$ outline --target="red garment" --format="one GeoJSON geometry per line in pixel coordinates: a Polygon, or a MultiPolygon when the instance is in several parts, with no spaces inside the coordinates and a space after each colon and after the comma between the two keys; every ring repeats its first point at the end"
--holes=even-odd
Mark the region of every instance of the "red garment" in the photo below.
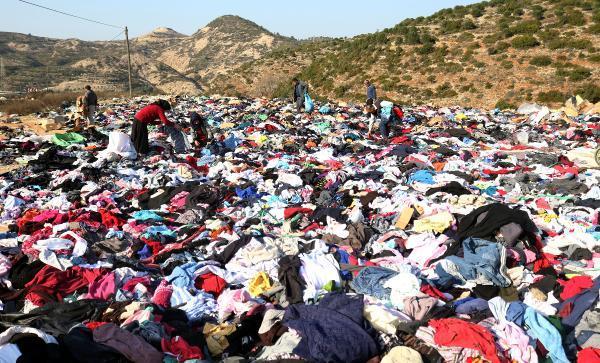
{"type": "Polygon", "coordinates": [[[126,222],[127,221],[118,217],[113,213],[105,209],[100,209],[99,212],[101,215],[102,224],[106,227],[109,228],[119,228],[125,224],[126,222]]]}
{"type": "Polygon", "coordinates": [[[139,121],[146,124],[160,124],[155,121],[160,120],[163,124],[168,126],[172,126],[174,124],[170,121],[169,121],[165,115],[164,110],[159,106],[155,104],[151,104],[146,106],[136,113],[134,117],[139,121]]]}
{"type": "Polygon", "coordinates": [[[306,208],[296,207],[292,207],[290,208],[285,208],[284,213],[284,219],[288,219],[293,217],[297,214],[300,213],[304,214],[313,213],[312,209],[306,208]]]}
{"type": "Polygon", "coordinates": [[[92,321],[94,322],[89,322],[84,325],[89,328],[91,330],[93,330],[103,325],[108,324],[108,322],[98,322],[92,321]]]}
{"type": "Polygon", "coordinates": [[[80,289],[87,287],[100,276],[107,271],[100,269],[86,269],[76,266],[63,271],[57,269],[51,266],[46,265],[39,271],[32,280],[25,285],[28,290],[26,298],[36,305],[41,306],[48,302],[55,300],[61,301],[66,296],[80,289]]]}
{"type": "Polygon", "coordinates": [[[591,347],[589,347],[580,351],[577,356],[577,363],[600,363],[600,349],[591,347]]]}
{"type": "Polygon", "coordinates": [[[209,272],[198,276],[195,280],[194,286],[199,289],[211,294],[212,294],[216,299],[227,286],[227,282],[219,276],[216,275],[211,272],[209,272]]]}
{"type": "Polygon", "coordinates": [[[122,290],[129,292],[133,292],[135,288],[136,285],[141,284],[147,287],[149,287],[151,284],[150,278],[146,276],[142,276],[144,277],[135,277],[130,279],[122,286],[122,290]]]}
{"type": "Polygon", "coordinates": [[[177,336],[170,339],[172,340],[167,340],[163,338],[161,341],[161,347],[164,352],[173,354],[176,358],[178,362],[183,362],[187,360],[198,359],[205,359],[200,348],[196,346],[189,345],[182,337],[177,336]]]}
{"type": "Polygon", "coordinates": [[[452,346],[473,349],[482,353],[483,357],[493,363],[501,363],[496,349],[494,336],[482,326],[458,319],[454,318],[447,318],[449,319],[431,320],[429,324],[435,331],[434,341],[437,345],[444,346],[452,346]]]}
{"type": "Polygon", "coordinates": [[[444,295],[441,291],[434,287],[428,284],[425,284],[421,286],[420,291],[432,297],[438,298],[442,300],[443,301],[448,301],[448,297],[444,295]]]}
{"type": "Polygon", "coordinates": [[[564,288],[560,296],[561,300],[566,300],[578,294],[584,290],[591,288],[593,285],[593,281],[590,276],[585,275],[583,276],[576,276],[567,281],[557,280],[564,288]]]}

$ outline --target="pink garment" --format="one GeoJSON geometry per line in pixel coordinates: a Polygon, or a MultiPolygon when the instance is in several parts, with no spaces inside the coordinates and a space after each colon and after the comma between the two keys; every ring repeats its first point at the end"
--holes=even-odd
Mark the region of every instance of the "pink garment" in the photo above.
{"type": "Polygon", "coordinates": [[[92,282],[89,286],[89,290],[87,298],[91,299],[95,299],[108,300],[116,291],[115,277],[115,273],[111,272],[99,278],[92,282]]]}
{"type": "Polygon", "coordinates": [[[150,278],[146,276],[141,276],[143,277],[134,277],[130,279],[122,286],[122,290],[129,292],[133,292],[136,286],[136,285],[141,284],[147,287],[149,287],[151,283],[150,278]]]}
{"type": "Polygon", "coordinates": [[[538,356],[533,347],[529,343],[529,336],[518,326],[511,322],[500,322],[500,323],[491,327],[491,330],[498,339],[497,340],[498,346],[504,351],[508,352],[512,360],[518,363],[538,363],[538,356]]]}
{"type": "Polygon", "coordinates": [[[245,289],[231,290],[227,289],[221,293],[217,300],[219,317],[223,318],[227,316],[232,313],[238,315],[242,313],[246,312],[253,308],[258,302],[253,301],[251,296],[248,291],[244,290],[245,289]]]}
{"type": "Polygon", "coordinates": [[[443,244],[449,237],[442,235],[436,238],[433,234],[422,234],[420,235],[412,235],[406,242],[406,249],[413,249],[407,259],[416,264],[427,267],[431,260],[435,259],[443,255],[447,251],[447,246],[443,244]]]}
{"type": "Polygon", "coordinates": [[[186,191],[182,191],[176,195],[171,199],[171,206],[175,208],[176,209],[180,209],[185,207],[186,198],[190,193],[186,191]]]}

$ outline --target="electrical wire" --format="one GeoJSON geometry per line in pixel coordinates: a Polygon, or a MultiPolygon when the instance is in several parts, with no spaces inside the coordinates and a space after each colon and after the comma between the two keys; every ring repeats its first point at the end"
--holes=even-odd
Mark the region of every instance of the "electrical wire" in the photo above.
{"type": "Polygon", "coordinates": [[[106,23],[91,19],[68,13],[41,5],[27,1],[23,0],[17,0],[20,2],[24,3],[41,8],[54,12],[68,16],[76,18],[90,22],[107,26],[120,29],[124,28],[123,26],[119,26],[106,23]]]}
{"type": "Polygon", "coordinates": [[[109,41],[109,42],[114,40],[119,37],[119,36],[125,32],[125,30],[122,30],[122,31],[110,40],[109,41]]]}

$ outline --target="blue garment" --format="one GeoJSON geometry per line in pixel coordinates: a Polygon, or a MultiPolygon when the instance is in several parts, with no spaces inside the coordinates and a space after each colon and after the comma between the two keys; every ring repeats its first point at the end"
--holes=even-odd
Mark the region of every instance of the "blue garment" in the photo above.
{"type": "Polygon", "coordinates": [[[325,105],[319,108],[319,112],[322,114],[329,114],[331,111],[330,107],[325,105]]]}
{"type": "Polygon", "coordinates": [[[418,182],[428,184],[434,184],[433,176],[436,174],[432,171],[426,170],[418,170],[409,177],[408,182],[409,184],[413,182],[418,182]]]}
{"type": "Polygon", "coordinates": [[[148,258],[152,256],[152,252],[148,245],[144,245],[144,247],[140,250],[137,253],[137,254],[141,260],[142,259],[148,258]]]}
{"type": "Polygon", "coordinates": [[[599,296],[600,286],[600,277],[597,277],[594,281],[594,285],[590,288],[558,304],[559,312],[569,305],[571,305],[571,310],[570,314],[562,318],[561,322],[565,328],[570,331],[574,329],[579,323],[584,313],[597,302],[599,296]]]}
{"type": "Polygon", "coordinates": [[[569,363],[569,360],[566,356],[562,343],[562,338],[558,330],[548,320],[538,313],[533,308],[528,307],[525,312],[525,328],[528,335],[540,341],[548,351],[553,363],[569,363]]]}
{"type": "Polygon", "coordinates": [[[558,330],[546,319],[534,309],[521,302],[511,302],[506,313],[506,319],[522,327],[531,338],[539,340],[548,351],[553,363],[565,363],[569,362],[566,356],[562,343],[562,338],[558,330]]]}
{"type": "Polygon", "coordinates": [[[353,290],[360,293],[372,296],[384,301],[390,299],[391,289],[387,288],[383,286],[387,281],[398,274],[398,272],[382,267],[367,267],[362,269],[350,284],[353,290]]]}
{"type": "Polygon", "coordinates": [[[189,143],[186,139],[186,135],[181,130],[177,130],[174,126],[165,126],[165,130],[171,139],[173,143],[174,148],[177,153],[183,153],[187,152],[189,143]]]}
{"type": "Polygon", "coordinates": [[[163,217],[160,216],[154,212],[146,210],[143,210],[132,213],[132,217],[137,221],[154,221],[158,222],[163,221],[163,217]]]}
{"type": "Polygon", "coordinates": [[[256,188],[254,186],[250,186],[250,187],[243,189],[236,187],[235,191],[236,191],[237,196],[242,199],[255,199],[261,196],[257,193],[257,192],[256,188]]]}
{"type": "Polygon", "coordinates": [[[176,232],[163,225],[159,225],[161,226],[151,226],[146,229],[143,235],[147,237],[154,238],[166,237],[169,238],[174,239],[178,238],[176,232]]]}
{"type": "Polygon", "coordinates": [[[464,258],[453,256],[449,256],[445,259],[456,265],[460,277],[446,271],[441,263],[437,265],[435,271],[439,275],[443,285],[444,279],[449,279],[449,275],[456,278],[462,278],[463,282],[474,280],[478,280],[482,277],[496,286],[505,287],[510,286],[511,282],[509,278],[502,274],[502,265],[505,263],[506,255],[504,247],[498,243],[476,238],[468,238],[463,241],[464,258]]]}
{"type": "Polygon", "coordinates": [[[175,267],[169,276],[166,277],[166,280],[170,283],[176,286],[183,288],[192,288],[195,280],[194,272],[204,265],[194,262],[189,262],[182,265],[175,267]]]}
{"type": "Polygon", "coordinates": [[[362,295],[347,295],[343,293],[330,293],[325,295],[318,305],[312,305],[296,304],[289,306],[285,313],[282,324],[299,332],[301,339],[299,343],[292,352],[307,360],[316,362],[347,363],[365,362],[379,354],[379,349],[374,339],[365,328],[365,323],[363,315],[364,304],[362,295]]]}
{"type": "Polygon", "coordinates": [[[235,150],[237,147],[241,142],[240,140],[236,138],[232,133],[227,139],[225,139],[223,143],[226,148],[230,150],[235,150]]]}

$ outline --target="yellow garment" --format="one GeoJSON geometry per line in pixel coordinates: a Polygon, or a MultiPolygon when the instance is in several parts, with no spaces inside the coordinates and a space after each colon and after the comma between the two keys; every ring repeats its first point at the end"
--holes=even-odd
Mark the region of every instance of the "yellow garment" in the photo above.
{"type": "Polygon", "coordinates": [[[414,225],[413,230],[416,232],[428,232],[430,231],[440,233],[444,232],[447,228],[451,226],[454,220],[454,218],[451,213],[447,212],[442,212],[437,214],[422,218],[414,221],[414,225]]]}
{"type": "Polygon", "coordinates": [[[203,329],[203,333],[205,337],[206,342],[210,352],[214,356],[221,355],[225,349],[229,347],[228,341],[226,337],[236,331],[236,326],[232,324],[225,323],[217,325],[210,323],[206,323],[203,329]]]}
{"type": "Polygon", "coordinates": [[[234,127],[235,125],[234,123],[228,122],[224,122],[226,123],[222,123],[218,126],[222,129],[230,129],[234,127]]]}
{"type": "Polygon", "coordinates": [[[251,296],[255,297],[270,289],[271,289],[272,285],[270,277],[264,272],[260,272],[250,281],[248,289],[251,296]]]}
{"type": "Polygon", "coordinates": [[[410,207],[405,207],[400,214],[400,215],[396,222],[395,226],[400,229],[404,230],[406,227],[410,222],[414,213],[414,209],[410,207]]]}

